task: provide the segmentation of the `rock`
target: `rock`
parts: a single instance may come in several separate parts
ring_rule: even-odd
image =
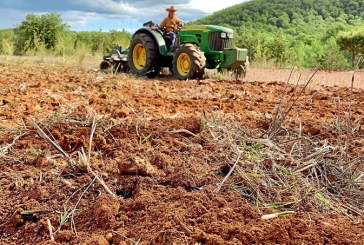
[[[150,176],[155,175],[157,172],[157,168],[151,164],[149,160],[136,155],[137,156],[132,156],[125,159],[120,159],[118,163],[118,167],[121,175],[133,175]]]
[[[56,233],[56,239],[54,239],[58,242],[65,243],[69,243],[74,237],[75,239],[75,235],[72,231],[68,230],[61,230]]]

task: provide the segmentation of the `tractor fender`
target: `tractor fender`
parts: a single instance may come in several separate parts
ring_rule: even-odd
[[[156,27],[143,27],[139,29],[134,33],[133,37],[138,34],[142,33],[150,35],[155,41],[158,46],[158,49],[161,55],[163,56],[167,56],[168,51],[166,43],[163,36],[160,32]]]

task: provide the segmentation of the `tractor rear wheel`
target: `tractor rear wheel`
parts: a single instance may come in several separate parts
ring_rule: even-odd
[[[160,66],[158,65],[158,61],[160,58],[158,47],[153,39],[149,34],[139,33],[134,36],[132,40],[129,48],[128,59],[128,65],[131,72],[136,75],[141,76],[151,74],[155,77],[160,70]]]
[[[173,63],[172,71],[173,69],[173,74],[177,79],[182,80],[200,78],[204,75],[204,71],[206,63],[206,59],[203,52],[196,46],[192,44],[183,44],[178,48],[174,54],[172,65]]]

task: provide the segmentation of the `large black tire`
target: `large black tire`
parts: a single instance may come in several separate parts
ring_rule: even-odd
[[[177,79],[182,80],[193,79],[197,79],[202,78],[206,64],[206,59],[203,52],[196,46],[192,44],[183,44],[178,48],[174,54],[172,65],[173,63],[172,71],[173,69],[173,74]]]
[[[158,47],[156,43],[153,38],[149,35],[144,33],[139,33],[134,36],[132,40],[129,48],[128,59],[128,67],[133,74],[140,76],[148,75],[148,77],[152,77],[158,75],[160,70],[160,66],[158,65],[160,58]],[[147,74],[154,74],[151,76]]]

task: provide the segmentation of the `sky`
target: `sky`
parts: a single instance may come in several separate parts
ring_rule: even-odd
[[[39,14],[50,13],[56,13],[60,14],[63,21],[70,26],[70,30],[80,31],[103,30],[103,31],[114,30],[126,30],[132,33],[144,23],[151,20],[156,23],[160,23],[167,15],[166,8],[173,4],[177,9],[176,15],[185,22],[192,21],[217,11],[242,2],[247,0],[189,0],[169,1],[163,0],[159,1],[145,0],[47,0],[0,0],[0,29],[8,28],[12,28],[21,23],[29,13]]]

